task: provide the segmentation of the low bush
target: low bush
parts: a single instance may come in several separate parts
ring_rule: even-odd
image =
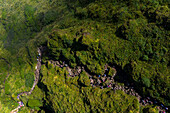
[[[27,105],[32,108],[39,107],[41,107],[43,105],[41,101],[39,100],[33,99],[29,99]]]
[[[143,77],[142,78],[142,83],[145,85],[143,86],[150,87],[151,83],[149,78]]]
[[[25,76],[25,85],[26,87],[30,87],[31,88],[34,82],[34,75],[31,73],[27,74]]]

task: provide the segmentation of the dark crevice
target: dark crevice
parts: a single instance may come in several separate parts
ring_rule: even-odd
[[[46,101],[47,100],[44,100],[49,98],[46,97],[50,94],[48,94],[49,90],[48,91],[47,85],[45,85],[42,81],[41,83],[42,79],[40,79],[37,85],[43,92],[45,92],[45,99],[44,99],[43,100],[43,105],[44,106],[40,107],[40,109],[45,111],[45,113],[55,113],[54,109],[52,107],[52,103],[51,101],[48,105]],[[42,76],[41,73],[40,76]]]
[[[29,58],[27,58],[31,61],[29,62],[28,62],[32,68],[33,65],[31,64],[33,63],[30,52],[28,47],[26,47],[26,48],[28,55]],[[31,63],[30,64],[30,62],[31,62]]]
[[[73,41],[73,43],[71,49],[71,51],[87,51],[88,47],[87,45],[83,44],[82,45],[83,36],[79,38],[77,42],[75,37]]]
[[[79,86],[82,87],[88,87],[88,86],[81,82],[80,77],[80,75],[77,81]]]

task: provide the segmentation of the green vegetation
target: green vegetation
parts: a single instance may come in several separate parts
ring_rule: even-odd
[[[146,78],[142,78],[142,82],[146,87],[150,87],[150,79]]]
[[[38,100],[34,100],[36,99],[32,100],[28,100],[28,106],[32,108],[37,107],[43,106],[42,105],[42,103]]]
[[[33,92],[30,96],[22,96],[22,100],[26,106],[19,111],[23,113],[29,112],[33,108],[36,112],[40,111],[44,113],[47,109],[52,112],[127,112],[142,112],[156,112],[156,108],[153,106],[140,107],[139,103],[135,97],[126,94],[119,90],[114,93],[111,89],[102,89],[90,87],[90,82],[87,75],[84,72],[74,78],[68,78],[65,68],[61,69],[50,64],[49,60],[65,61],[70,67],[75,68],[75,66],[84,66],[86,70],[95,75],[104,74],[104,64],[114,65],[126,75],[129,82],[134,83],[135,88],[138,89],[139,94],[143,96],[151,96],[167,106],[170,106],[170,85],[169,52],[170,42],[169,37],[170,31],[169,22],[169,16],[170,12],[168,0],[127,0],[129,1],[117,0],[11,0],[0,0],[0,95],[0,111],[8,112],[17,107],[17,94],[25,91],[29,91],[34,81],[34,74],[36,63],[37,51],[37,47],[45,45],[46,49],[43,53],[42,62],[44,64],[41,69],[40,80]],[[116,73],[110,66],[108,76],[110,76]],[[119,74],[114,77],[120,82],[121,74]],[[5,78],[6,80],[4,85]]]
[[[147,107],[143,107],[141,113],[155,113],[160,112],[155,108],[157,107],[149,106],[145,106]]]
[[[48,90],[46,90],[48,94],[47,98],[46,96],[46,101],[48,104],[47,108],[50,109],[52,106],[52,110],[56,112],[97,112],[95,111],[102,112],[117,112],[115,111],[124,112],[128,112],[132,111],[133,112],[137,112],[139,109],[139,104],[136,98],[132,96],[130,96],[121,91],[117,91],[114,93],[110,88],[101,90],[100,88],[92,88],[90,85],[90,80],[84,72],[78,77],[78,76],[74,78],[67,77],[68,73],[65,68],[62,69],[58,67],[53,68],[49,69],[48,70],[46,66],[43,66],[41,71],[43,75],[41,82],[42,82],[44,86],[46,86]]]
[[[26,74],[25,77],[25,85],[26,87],[30,87],[31,89],[33,82],[34,84],[34,75],[32,74]]]

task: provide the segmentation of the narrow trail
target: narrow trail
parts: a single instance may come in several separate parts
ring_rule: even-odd
[[[69,74],[66,76],[72,77],[79,76],[82,71],[84,71],[89,78],[91,83],[91,86],[94,87],[100,87],[101,89],[106,88],[111,88],[113,91],[120,90],[124,91],[126,94],[134,96],[137,98],[140,104],[140,106],[142,106],[153,105],[153,104],[158,106],[157,108],[159,111],[159,113],[165,113],[163,112],[168,111],[168,107],[166,107],[162,104],[159,104],[157,100],[152,98],[152,99],[149,97],[144,98],[139,94],[137,92],[134,88],[135,86],[133,84],[127,83],[123,85],[118,85],[118,83],[114,81],[114,77],[119,74],[114,66],[112,67],[110,66],[115,72],[111,77],[106,75],[108,74],[107,70],[108,71],[107,67],[110,65],[105,65],[104,70],[105,68],[105,74],[96,76],[97,75],[93,75],[86,70],[83,66],[78,66],[73,69],[71,68],[64,62],[61,64],[60,65],[59,61],[49,61],[55,66],[57,66],[62,68],[65,67]],[[102,85],[100,84],[105,83],[105,86]],[[107,83],[104,82],[108,81],[107,82]]]
[[[43,47],[39,48],[38,49],[38,53],[39,57],[37,59],[37,63],[35,73],[35,77],[33,85],[30,91],[26,92],[26,91],[19,93],[17,97],[20,101],[18,102],[19,104],[20,105],[9,113],[17,113],[22,106],[24,106],[23,102],[21,101],[20,96],[25,94],[26,95],[30,95],[34,89],[37,84],[39,80],[39,76],[41,67],[41,61],[42,49],[41,51],[42,48]]]
[[[105,71],[105,74],[96,76],[90,73],[82,66],[76,66],[74,69],[70,68],[66,63],[65,65],[65,61],[62,63],[61,63],[58,61],[56,61],[50,60],[50,63],[61,68],[66,67],[66,69],[68,72],[69,73],[68,76],[71,77],[79,76],[83,70],[89,78],[91,83],[90,83],[92,87],[100,87],[101,89],[106,88],[111,88],[113,91],[120,90],[124,91],[126,94],[131,95],[137,97],[138,100],[140,104],[140,106],[144,106],[153,104],[152,99],[151,101],[150,97],[145,98],[145,99],[136,92],[133,85],[118,85],[118,83],[114,81],[114,77],[118,74],[119,74],[116,69],[117,68],[109,66],[116,72],[111,76],[106,75],[108,74],[107,70],[108,72],[107,66],[108,68],[108,64],[104,67]],[[21,101],[20,96],[25,94],[26,95],[30,95],[34,89],[37,84],[39,79],[39,75],[41,67],[41,62],[42,48],[38,48],[38,52],[39,56],[37,60],[37,63],[35,73],[35,79],[32,87],[30,91],[26,92],[27,91],[19,93],[17,98],[20,100],[19,105],[18,107],[11,111],[11,113],[17,113],[22,106],[24,106],[23,102]],[[156,104],[159,108],[158,107],[159,112],[163,112],[164,110],[165,112],[164,107],[160,106],[157,104]],[[104,83],[105,85],[103,86],[100,84]],[[107,80],[107,84],[106,82]]]
[[[105,74],[101,75],[93,75],[91,74],[87,71],[86,70],[83,66],[78,66],[73,69],[71,68],[64,62],[61,64],[60,65],[59,61],[52,61],[52,60],[49,62],[55,66],[62,67],[60,68],[66,67],[66,69],[68,72],[69,73],[68,76],[71,77],[79,76],[82,71],[84,71],[89,78],[91,83],[91,86],[94,87],[100,87],[101,89],[106,88],[110,88],[114,90],[114,91],[118,90],[122,90],[123,91],[127,94],[129,94],[137,97],[138,101],[139,99],[139,102],[142,97],[135,91],[133,86],[122,86],[118,85],[115,81],[114,83],[114,78],[117,74],[117,72],[115,68],[114,67],[110,67],[116,72],[111,76],[107,76],[107,69],[108,65],[106,65],[104,69],[105,69]],[[105,83],[105,86],[102,86],[101,83]]]

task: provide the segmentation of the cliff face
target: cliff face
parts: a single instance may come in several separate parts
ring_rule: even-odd
[[[39,0],[35,1],[15,0],[13,2],[0,0],[0,86],[1,90],[0,105],[0,111],[6,112],[10,111],[18,106],[16,97],[19,93],[30,90],[34,79],[34,73],[38,56],[37,47],[44,47],[42,55],[42,65],[40,73],[40,80],[30,96],[22,96],[21,99],[26,106],[20,112],[27,112],[32,109],[43,112],[49,111],[54,112],[105,112],[139,112],[139,106],[141,110],[149,112],[156,109],[150,105],[140,106],[137,97],[126,94],[126,90],[120,91],[105,87],[109,86],[110,81],[114,75],[112,82],[112,87],[122,87],[120,88],[130,87],[143,98],[148,97],[159,102],[157,105],[162,104],[166,106],[170,106],[169,87],[170,83],[169,76],[169,16],[170,12],[168,4],[168,1],[140,1],[136,0],[128,1],[104,0],[71,0],[73,1],[57,0],[45,1]],[[110,78],[97,86],[98,81],[104,79],[104,73]],[[105,70],[106,64],[108,67],[108,72]],[[88,78],[93,76],[93,80]],[[94,84],[89,83],[94,82]]]

